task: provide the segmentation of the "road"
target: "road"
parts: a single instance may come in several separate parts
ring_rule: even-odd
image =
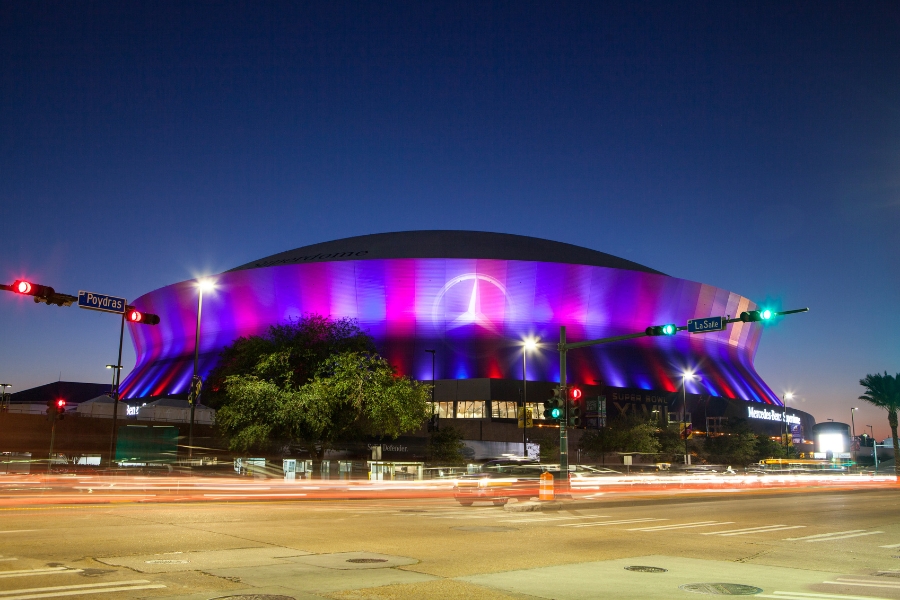
[[[698,598],[697,591],[758,591],[756,597],[802,600],[876,598],[900,599],[900,490],[893,488],[831,491],[767,490],[742,494],[689,495],[665,494],[644,498],[610,496],[549,512],[516,512],[496,506],[461,507],[449,498],[342,500],[298,500],[137,503],[126,500],[103,504],[4,506],[0,511],[0,600],[43,598],[156,598],[193,600],[234,597],[368,600],[402,598],[524,599],[529,598]],[[650,570],[628,570],[633,566],[656,567]],[[679,587],[695,584],[693,593]]]

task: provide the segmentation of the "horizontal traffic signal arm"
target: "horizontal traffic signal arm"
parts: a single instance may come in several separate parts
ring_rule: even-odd
[[[13,284],[0,286],[0,289],[21,295],[32,296],[36,303],[44,303],[48,305],[69,306],[77,301],[77,297],[66,294],[58,293],[51,287],[38,284],[25,280],[16,280]]]
[[[677,326],[671,324],[656,326],[651,326],[642,332],[637,333],[572,343],[558,344],[558,350],[563,351],[643,337],[650,336],[670,336],[680,331],[687,330],[687,326]],[[726,319],[725,323],[746,322],[763,322],[768,321],[778,316],[807,312],[809,308],[796,309],[783,311],[760,310],[743,312],[738,318]]]

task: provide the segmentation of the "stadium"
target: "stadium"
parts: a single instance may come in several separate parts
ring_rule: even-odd
[[[309,313],[357,319],[399,374],[434,383],[439,416],[478,424],[478,439],[522,440],[516,429],[515,412],[525,380],[528,405],[536,408],[559,380],[558,328],[565,324],[570,342],[642,332],[649,326],[712,316],[735,316],[758,307],[752,300],[721,288],[673,277],[634,262],[575,245],[516,235],[467,231],[413,231],[360,236],[311,245],[253,261],[215,276],[215,290],[203,295],[199,353],[199,373],[204,377],[216,364],[220,350],[238,337],[262,334],[271,326]],[[780,399],[755,371],[753,363],[764,325],[738,322],[719,332],[640,338],[572,351],[567,355],[568,383],[582,388],[585,398],[606,398],[606,415],[600,403],[587,405],[586,427],[603,425],[603,418],[659,411],[692,424],[694,431],[716,432],[726,418],[739,416],[758,432],[777,436],[787,420],[796,443],[811,435],[814,417],[791,408],[785,410]],[[198,301],[196,281],[188,280],[157,289],[132,302],[136,308],[162,317],[159,326],[129,325],[137,357],[137,365],[121,385],[125,399],[184,397],[192,376]],[[526,354],[525,340],[537,340],[539,346]],[[697,374],[693,380],[683,380],[685,371]]]

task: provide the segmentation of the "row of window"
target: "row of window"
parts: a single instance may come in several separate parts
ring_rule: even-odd
[[[440,418],[455,418],[462,419],[466,418],[479,419],[487,417],[487,401],[434,402],[435,411]],[[490,417],[497,419],[517,419],[519,403],[512,401],[491,401]],[[525,407],[531,411],[533,418],[539,418],[542,411],[542,404],[528,402]]]

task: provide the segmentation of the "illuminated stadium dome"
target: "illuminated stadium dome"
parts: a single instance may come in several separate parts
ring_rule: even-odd
[[[463,387],[465,381],[522,382],[523,340],[534,338],[543,344],[527,358],[527,379],[532,382],[559,382],[559,363],[555,349],[560,325],[566,325],[569,342],[641,332],[648,326],[669,323],[684,325],[688,319],[710,316],[734,316],[757,307],[749,298],[710,285],[679,279],[622,258],[573,245],[517,235],[464,231],[414,231],[361,236],[316,244],[259,259],[215,276],[216,289],[203,295],[199,370],[204,377],[215,365],[220,350],[238,337],[264,334],[268,327],[308,313],[356,319],[373,337],[378,348],[400,374],[427,381],[432,379],[432,355],[425,350],[435,350],[435,379]],[[710,398],[780,406],[780,400],[754,370],[753,361],[763,328],[759,323],[732,323],[726,331],[693,336],[684,331],[673,337],[647,337],[569,352],[568,382],[608,391],[609,397],[632,401],[643,392],[668,399],[681,390],[683,371],[696,371],[700,378],[687,382],[688,395]],[[123,397],[138,398],[186,394],[192,373],[197,302],[195,280],[166,285],[135,300],[135,307],[162,317],[158,327],[130,325],[138,363],[123,384]],[[514,392],[478,391],[488,403],[501,394],[515,402]]]

